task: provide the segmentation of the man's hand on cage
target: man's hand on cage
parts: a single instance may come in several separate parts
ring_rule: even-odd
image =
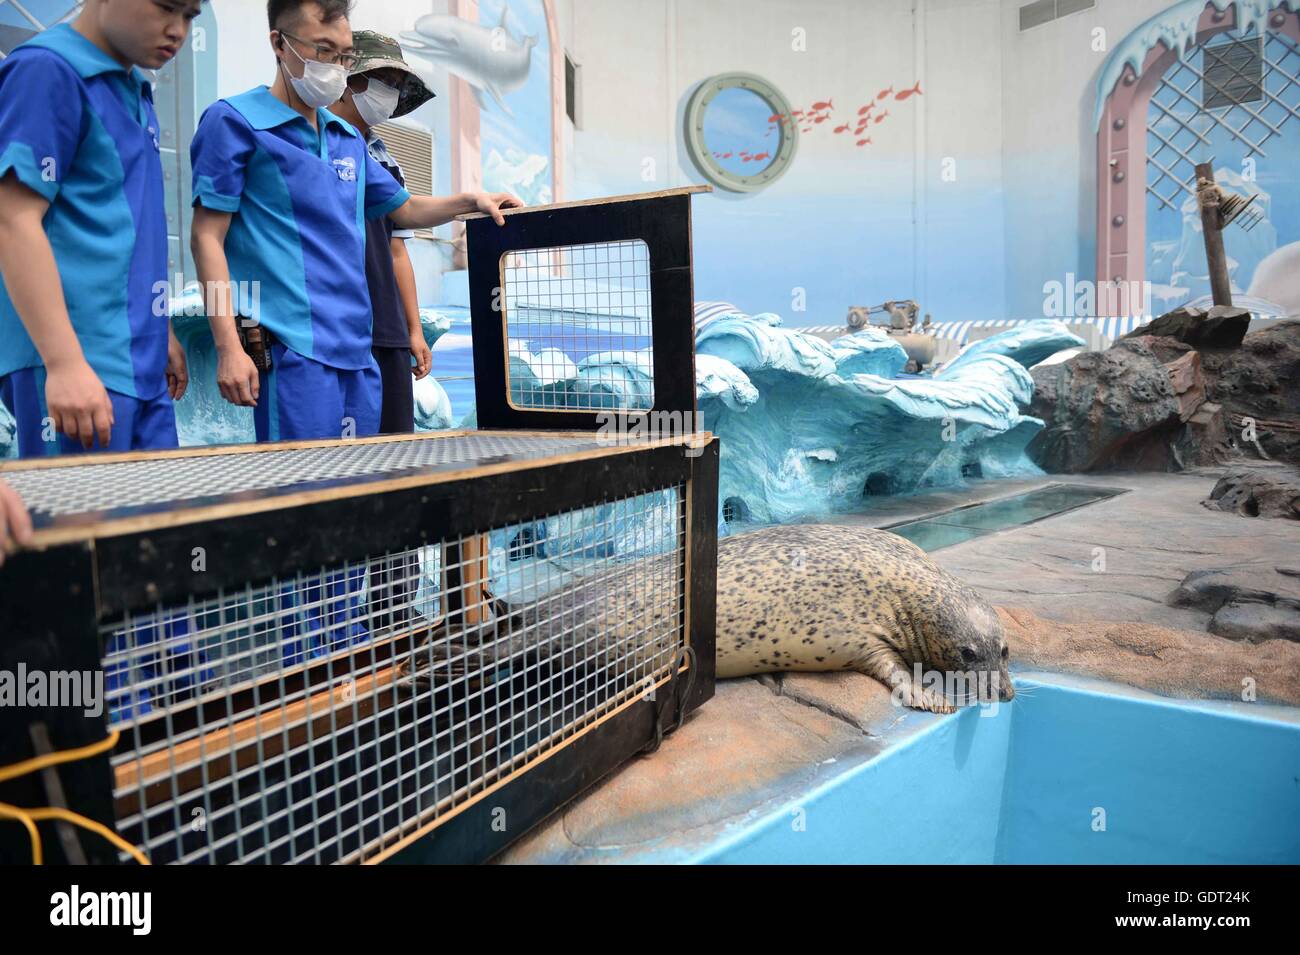
[[[491,216],[498,225],[504,225],[505,221],[500,212],[501,209],[518,208],[524,207],[525,203],[517,197],[509,193],[502,192],[498,193],[480,193],[475,196],[476,207],[478,211]]]

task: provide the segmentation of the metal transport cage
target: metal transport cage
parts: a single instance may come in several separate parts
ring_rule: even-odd
[[[40,756],[84,749],[78,757],[0,782],[0,803],[22,808],[63,807],[102,823],[153,863],[479,861],[490,858],[569,799],[660,738],[713,694],[718,442],[694,429],[688,190],[622,199],[515,211],[500,228],[489,220],[467,220],[471,263],[490,258],[497,305],[472,286],[479,430],[13,462],[0,470],[33,510],[38,544],[0,568],[0,671],[24,697],[0,708],[0,770]],[[124,862],[136,854],[65,822],[42,822],[43,851],[50,861]],[[30,859],[28,832],[0,819],[0,859]]]

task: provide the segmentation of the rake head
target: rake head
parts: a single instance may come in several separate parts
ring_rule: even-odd
[[[1225,193],[1219,207],[1222,227],[1226,227],[1235,221],[1243,231],[1251,231],[1263,218],[1263,213],[1254,203],[1257,196],[1244,197],[1233,193]]]

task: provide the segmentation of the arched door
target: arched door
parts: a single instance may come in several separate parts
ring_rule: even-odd
[[[1300,17],[1284,0],[1268,10],[1260,4],[1229,4],[1221,11],[1214,3],[1177,5],[1139,27],[1113,54],[1103,72],[1098,115],[1097,282],[1149,283],[1150,310],[1156,314],[1208,294],[1209,284],[1194,195],[1196,162],[1212,161],[1220,184],[1235,192],[1255,196],[1265,219],[1249,231],[1231,227],[1225,235],[1235,292],[1248,292],[1260,264],[1283,247],[1300,240]]]

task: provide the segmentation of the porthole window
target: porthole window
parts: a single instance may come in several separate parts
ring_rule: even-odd
[[[768,186],[784,173],[793,159],[798,135],[796,124],[790,121],[790,104],[778,90],[761,77],[746,73],[729,73],[711,77],[699,85],[688,102],[685,120],[685,133],[688,152],[703,176],[718,187],[737,192],[753,192]]]

